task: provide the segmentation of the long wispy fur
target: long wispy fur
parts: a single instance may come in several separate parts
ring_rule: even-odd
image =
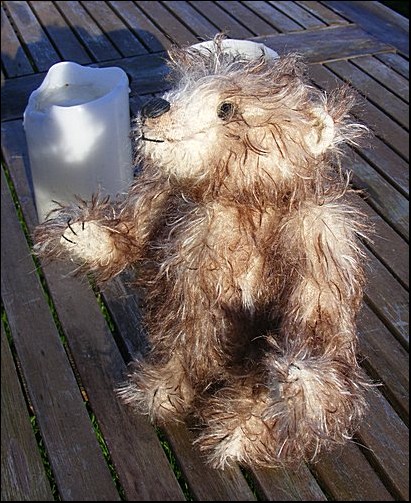
[[[365,411],[364,390],[368,382],[356,360],[357,340],[355,322],[361,302],[364,279],[362,269],[363,255],[358,238],[368,230],[359,213],[344,201],[350,183],[340,161],[342,145],[356,142],[366,129],[349,118],[354,99],[346,87],[329,96],[310,85],[304,64],[296,54],[267,61],[263,57],[250,61],[226,54],[218,37],[211,52],[177,49],[170,54],[172,89],[162,97],[171,106],[155,117],[142,113],[135,121],[136,156],[141,170],[123,202],[116,203],[96,196],[91,202],[79,201],[57,210],[35,232],[35,249],[41,257],[75,259],[81,272],[93,271],[98,280],[105,281],[132,265],[137,271],[137,286],[145,293],[145,322],[150,345],[149,355],[131,366],[129,382],[120,390],[125,401],[157,422],[194,418],[201,429],[196,442],[215,468],[235,462],[268,466],[314,459],[322,449],[345,442],[354,432]]]

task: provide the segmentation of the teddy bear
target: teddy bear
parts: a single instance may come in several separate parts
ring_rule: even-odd
[[[41,258],[73,260],[78,274],[91,272],[101,285],[129,267],[135,272],[135,286],[144,294],[144,325],[150,347],[146,355],[131,364],[127,383],[118,390],[124,401],[157,424],[185,420],[199,428],[195,443],[213,467],[222,469],[234,463],[270,467],[316,459],[319,452],[350,440],[366,410],[365,390],[370,383],[358,363],[356,323],[364,285],[362,239],[367,232],[367,223],[346,197],[350,190],[348,173],[342,166],[342,146],[356,143],[367,129],[349,116],[356,99],[346,87],[328,95],[310,84],[305,63],[296,53],[274,58],[261,51],[252,58],[227,50],[227,39],[217,37],[202,48],[191,47],[169,50],[171,89],[162,96],[148,100],[141,109],[132,126],[138,172],[124,197],[114,200],[97,193],[88,201],[78,199],[57,209],[34,231],[35,251]]]

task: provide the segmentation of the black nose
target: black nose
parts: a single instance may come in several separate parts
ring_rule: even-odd
[[[161,98],[153,98],[148,101],[141,109],[141,115],[145,118],[155,118],[160,116],[169,111],[170,107],[170,103],[166,100]]]

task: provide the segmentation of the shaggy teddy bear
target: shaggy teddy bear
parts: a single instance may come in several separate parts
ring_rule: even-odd
[[[173,90],[145,104],[135,122],[134,135],[140,169],[124,200],[117,203],[96,195],[90,202],[78,201],[52,212],[48,220],[37,228],[35,249],[41,257],[70,258],[78,263],[78,272],[92,272],[103,283],[132,265],[136,269],[137,286],[144,290],[146,327],[150,349],[147,357],[133,364],[128,384],[120,391],[126,401],[158,423],[195,417],[202,430],[196,441],[213,466],[222,468],[232,462],[273,466],[297,460],[312,460],[320,450],[349,440],[365,410],[364,390],[368,383],[356,360],[356,316],[362,300],[363,275],[358,237],[365,228],[358,212],[342,200],[347,190],[347,177],[338,164],[341,144],[355,142],[365,129],[347,116],[354,102],[346,89],[329,96],[308,84],[304,65],[295,54],[272,60],[263,56],[251,59],[225,52],[221,38],[215,40],[211,50],[182,49],[170,52]]]

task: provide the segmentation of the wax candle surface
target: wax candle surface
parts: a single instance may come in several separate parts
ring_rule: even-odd
[[[121,68],[95,68],[83,67],[75,63],[63,62],[51,67],[43,83],[30,97],[29,102],[24,114],[24,125],[28,146],[35,199],[39,221],[43,221],[50,210],[57,206],[53,200],[63,204],[74,200],[75,194],[87,200],[95,193],[109,194],[114,197],[126,191],[132,179],[128,77]]]
[[[240,58],[251,59],[258,58],[263,55],[266,60],[273,60],[279,57],[278,53],[270,48],[261,43],[251,41],[235,39],[226,39],[221,41],[221,45],[223,52]],[[202,42],[192,45],[191,47],[201,52],[206,52],[214,49],[214,42],[210,40],[208,41]]]
[[[83,84],[85,85],[67,84],[63,85],[65,86],[48,89],[41,93],[36,103],[36,110],[44,112],[54,105],[64,107],[74,106],[84,104],[104,96],[106,92],[104,88],[95,84],[91,85]]]

